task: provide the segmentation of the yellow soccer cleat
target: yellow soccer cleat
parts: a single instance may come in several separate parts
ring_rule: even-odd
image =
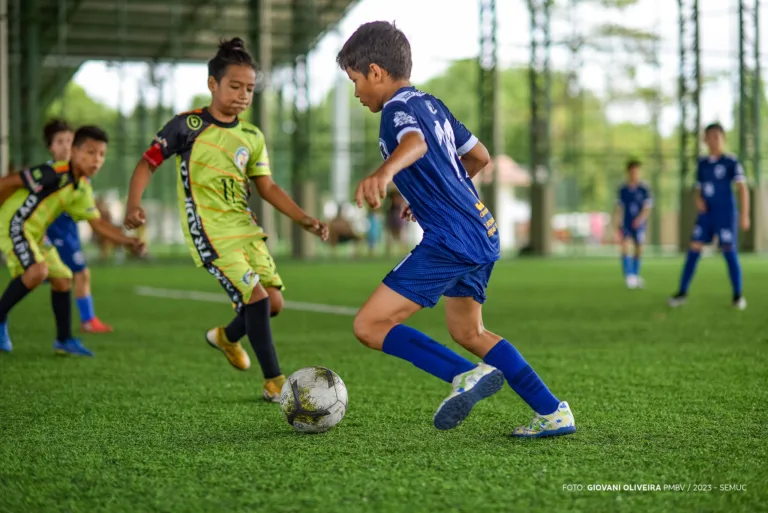
[[[283,375],[270,379],[264,381],[264,391],[263,396],[265,401],[270,402],[279,403],[280,399],[281,391],[282,387],[286,381],[286,377]]]
[[[206,341],[210,346],[223,352],[231,365],[240,370],[246,370],[250,368],[250,358],[239,342],[231,342],[226,338],[224,327],[216,327],[206,332]]]

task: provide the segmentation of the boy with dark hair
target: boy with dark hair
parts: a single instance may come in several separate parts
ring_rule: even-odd
[[[687,254],[677,294],[669,299],[669,306],[678,307],[685,303],[690,285],[704,244],[710,244],[716,234],[723,255],[726,261],[733,292],[732,305],[735,309],[744,310],[748,304],[742,294],[742,277],[737,251],[739,227],[746,231],[750,226],[750,212],[749,193],[743,167],[735,156],[724,154],[725,132],[721,124],[713,123],[705,128],[704,139],[709,151],[709,156],[699,158],[698,163],[695,200],[699,213],[693,232],[690,247]],[[733,190],[734,182],[738,187],[742,210],[739,212]]]
[[[628,181],[619,188],[617,205],[615,215],[617,223],[621,219],[620,235],[621,239],[622,267],[627,287],[631,289],[643,287],[644,283],[640,275],[640,262],[645,236],[646,224],[653,202],[651,191],[649,186],[640,181],[641,162],[632,158],[627,165]],[[634,256],[630,256],[632,243],[634,246]]]
[[[285,377],[280,369],[271,333],[270,316],[278,314],[283,304],[282,283],[265,243],[266,237],[248,206],[248,179],[253,180],[260,196],[303,228],[325,240],[329,234],[326,225],[306,213],[272,180],[264,136],[256,126],[237,117],[250,106],[256,84],[256,65],[240,37],[221,43],[216,55],[208,64],[208,87],[212,94],[211,105],[202,109],[177,115],[162,128],[137,165],[132,177],[124,222],[127,228],[137,228],[145,224],[145,215],[140,205],[141,198],[153,173],[164,160],[177,154],[179,203],[182,226],[190,253],[196,265],[204,268],[219,281],[235,306],[236,316],[228,325],[212,328],[204,335],[208,344],[223,352],[230,364],[240,370],[248,370],[251,360],[238,341],[247,334],[261,367],[264,378],[263,398],[271,402],[278,402]]]
[[[69,214],[65,212],[49,225],[46,235],[48,239],[56,248],[60,257],[73,274],[74,294],[81,321],[81,331],[91,333],[106,333],[112,331],[112,327],[104,323],[96,316],[91,291],[91,281],[90,270],[87,265],[83,251],[77,224]],[[65,120],[53,119],[44,126],[43,132],[46,145],[52,157],[52,162],[69,160],[74,132],[72,128]]]
[[[405,218],[416,220],[424,230],[423,241],[395,266],[358,312],[353,325],[354,335],[366,346],[403,359],[438,378],[452,384],[452,391],[437,409],[432,423],[440,430],[455,428],[467,417],[476,403],[498,392],[506,380],[536,413],[531,423],[514,429],[513,436],[538,437],[569,434],[575,431],[574,419],[568,404],[557,399],[513,346],[501,337],[485,329],[482,318],[482,306],[486,298],[486,289],[494,264],[499,258],[499,238],[495,221],[488,209],[480,201],[471,179],[491,161],[488,151],[447,108],[439,99],[416,89],[410,84],[411,52],[407,37],[391,23],[379,21],[361,25],[346,42],[337,57],[337,62],[355,85],[355,96],[374,113],[382,112],[379,145],[384,164],[359,184],[355,196],[358,206],[380,207],[390,181],[394,183],[409,205],[403,213]],[[441,297],[445,298],[446,320],[449,333],[457,343],[485,362],[477,365],[418,331],[402,323],[422,308],[435,306]]]
[[[95,175],[103,164],[107,149],[108,138],[106,133],[98,127],[86,126],[77,130],[72,141],[71,160],[43,164],[0,179],[0,197],[7,197],[0,207],[0,248],[5,254],[12,279],[0,299],[0,352],[11,352],[12,345],[8,332],[7,319],[9,312],[32,290],[48,279],[51,287],[51,297],[57,333],[53,347],[56,354],[92,356],[92,352],[71,335],[71,291],[72,272],[62,261],[55,247],[41,245],[45,232],[50,224],[65,211],[75,220],[87,220],[95,231],[119,244],[128,246],[137,251],[143,249],[138,239],[126,237],[121,231],[102,220],[95,205],[89,178]]]

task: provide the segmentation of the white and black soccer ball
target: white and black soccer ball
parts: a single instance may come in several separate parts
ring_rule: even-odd
[[[339,376],[328,368],[317,366],[301,368],[289,376],[281,389],[280,404],[281,410],[287,421],[291,425],[298,431],[306,433],[321,433],[327,431],[339,423],[345,415],[348,403],[348,398],[346,386]]]

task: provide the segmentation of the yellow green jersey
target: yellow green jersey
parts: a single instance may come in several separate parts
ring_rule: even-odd
[[[96,207],[91,183],[85,176],[76,181],[69,162],[62,161],[43,164],[20,172],[23,187],[8,197],[0,207],[0,249],[7,252],[12,251],[24,269],[35,262],[33,249],[42,241],[48,226],[64,212],[68,213],[75,221],[98,219],[101,215]]]
[[[144,154],[144,158],[155,167],[176,154],[178,202],[182,227],[189,250],[196,265],[200,267],[232,252],[244,248],[253,240],[266,238],[248,205],[248,179],[271,174],[264,136],[257,127],[239,119],[227,124],[217,120],[205,109],[178,114],[158,132],[151,146]]]

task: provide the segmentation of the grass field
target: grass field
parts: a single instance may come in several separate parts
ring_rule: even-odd
[[[57,358],[51,350],[54,329],[47,290],[38,291],[11,313],[10,322],[15,351],[0,358],[0,511],[217,512],[448,512],[579,511],[598,512],[765,512],[768,498],[768,391],[768,263],[760,259],[745,260],[746,294],[751,306],[743,313],[729,309],[730,293],[724,262],[717,256],[702,261],[687,307],[670,312],[664,302],[677,284],[680,259],[645,261],[646,291],[624,290],[616,260],[504,262],[495,271],[485,312],[486,326],[511,340],[560,398],[570,401],[579,430],[574,436],[545,440],[516,440],[507,436],[515,426],[530,421],[531,413],[509,387],[479,406],[459,429],[440,433],[431,426],[433,411],[448,392],[447,386],[403,361],[364,349],[351,335],[351,316],[286,310],[272,325],[284,371],[320,364],[334,369],[348,385],[350,408],[340,426],[322,435],[298,435],[282,418],[277,405],[262,403],[258,366],[239,374],[203,342],[203,329],[228,320],[232,312],[227,304],[137,296],[136,286],[219,292],[215,279],[189,265],[93,269],[97,312],[116,327],[117,333],[83,338],[96,355],[93,359]],[[281,264],[288,300],[359,307],[393,262]],[[411,324],[448,344],[441,307],[416,315]],[[592,491],[588,484],[682,485],[686,491]],[[740,491],[720,490],[730,484],[746,487]]]

